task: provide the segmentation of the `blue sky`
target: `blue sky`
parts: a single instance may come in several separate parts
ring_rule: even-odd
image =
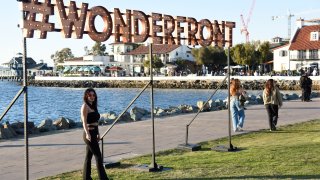
[[[80,6],[81,2],[88,3],[90,8],[96,6],[103,6],[108,10],[113,12],[114,8],[118,8],[124,13],[126,9],[135,10],[140,10],[147,14],[156,13],[166,14],[174,16],[195,17],[198,21],[202,19],[231,21],[236,22],[236,28],[234,29],[233,38],[234,44],[245,42],[245,36],[240,33],[242,25],[239,14],[243,14],[246,21],[253,0],[199,0],[195,1],[169,0],[160,0],[156,1],[152,0],[76,0],[77,5]],[[320,18],[320,5],[319,0],[256,0],[248,28],[250,35],[250,40],[258,40],[265,41],[277,36],[286,37],[288,33],[288,21],[286,17],[289,9],[294,16],[291,22],[293,31],[295,28],[295,20],[300,17],[308,19]],[[17,1],[11,0],[6,2],[1,6],[0,17],[1,24],[0,33],[0,64],[8,61],[17,53],[22,51],[22,34],[17,25],[21,20],[21,13]],[[91,48],[94,43],[86,34],[83,39],[64,39],[60,33],[52,32],[47,34],[47,39],[36,39],[38,38],[27,39],[27,56],[34,58],[38,63],[42,59],[50,65],[52,65],[51,54],[66,47],[71,48],[74,55],[79,56],[84,55],[84,46]],[[272,16],[283,16],[272,22]],[[113,36],[104,44],[112,44]],[[64,0],[66,5],[69,1]]]

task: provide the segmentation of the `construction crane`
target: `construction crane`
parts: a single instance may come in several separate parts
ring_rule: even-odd
[[[247,43],[251,42],[249,40],[249,34],[248,27],[250,20],[255,4],[255,0],[253,0],[251,6],[246,22],[245,23],[244,18],[242,14],[240,16],[242,24],[243,27],[242,27],[240,31],[241,31],[241,34],[244,34],[246,38],[246,43]]]
[[[292,14],[288,8],[287,15],[279,16],[272,16],[272,20],[275,20],[281,18],[287,18],[288,22],[288,40],[292,39],[291,38],[291,18],[298,15],[312,13],[319,12],[320,10],[320,9],[311,10],[298,13]]]

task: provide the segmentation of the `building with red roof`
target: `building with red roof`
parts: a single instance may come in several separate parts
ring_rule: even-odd
[[[144,72],[143,62],[148,59],[149,50],[149,46],[142,44],[138,45],[133,43],[111,43],[111,50],[109,53],[110,59],[116,62],[117,66],[121,66],[126,72],[126,74],[136,74]],[[185,45],[178,45],[158,44],[154,44],[152,50],[153,55],[159,57],[162,61],[164,65],[169,64],[177,60],[177,59],[181,59],[190,61],[194,61],[194,58],[189,47]]]
[[[297,29],[289,44],[278,47],[273,49],[274,55],[274,71],[291,70],[300,70],[301,68],[305,70],[310,71],[315,68],[319,69],[320,59],[320,24],[314,25],[305,25],[305,21],[302,19],[297,19]]]

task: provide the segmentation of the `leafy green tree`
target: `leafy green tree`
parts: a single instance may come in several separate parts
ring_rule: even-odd
[[[192,61],[181,59],[183,58],[178,58],[175,62],[175,63],[177,66],[176,71],[177,71],[180,72],[178,71],[188,72],[195,73],[195,66],[196,64]]]
[[[95,43],[91,50],[89,54],[91,55],[98,56],[103,56],[107,54],[105,51],[106,51],[106,47],[105,44],[100,43],[102,42],[95,42]]]
[[[270,45],[268,41],[265,42],[262,43],[262,45],[261,43],[258,49],[259,55],[259,63],[261,64],[269,61],[273,59],[273,54],[270,50]]]
[[[209,48],[211,52],[211,57],[213,61],[213,63],[208,65],[210,71],[211,68],[217,68],[222,65],[226,65],[227,63],[227,57],[225,53],[223,48],[219,47],[209,46]]]
[[[158,72],[160,71],[160,67],[161,69],[164,65],[159,57],[154,55],[153,58],[153,62],[152,67]],[[143,63],[144,67],[148,69],[150,69],[150,60],[148,59],[149,60],[145,60]]]
[[[204,65],[209,68],[207,69],[210,71],[217,68],[221,65],[223,65],[227,63],[227,57],[223,49],[219,47],[209,46],[207,47],[202,47],[198,49],[193,48],[191,53],[192,53],[196,61],[197,65]]]
[[[250,66],[257,64],[256,59],[257,53],[256,55],[255,47],[253,44],[247,43],[245,44],[238,44],[232,48],[232,51],[230,51],[231,56],[234,62],[241,65],[248,65],[250,70]]]
[[[52,59],[54,63],[54,67],[56,67],[56,70],[60,70],[64,67],[60,66],[58,66],[58,63],[64,63],[65,60],[72,58],[74,58],[74,56],[70,48],[63,48],[62,50],[54,52],[56,53],[51,55],[51,59]]]

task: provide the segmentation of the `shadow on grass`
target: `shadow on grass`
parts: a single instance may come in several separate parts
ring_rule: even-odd
[[[318,133],[320,132],[315,130],[299,129],[286,130],[280,129],[275,130],[277,131],[268,131],[271,133],[289,133],[287,134],[296,133]]]
[[[200,180],[223,179],[318,179],[320,178],[320,174],[317,174],[313,175],[291,175],[273,176],[242,176],[224,177],[218,177],[200,178],[182,178],[179,180],[193,180],[195,179]]]
[[[224,152],[228,152],[232,153],[233,152],[237,152],[245,150],[249,149],[248,148],[234,147],[237,148],[233,151],[217,151],[212,149],[213,147],[217,147],[222,145],[217,145],[212,147],[210,148],[211,147],[206,147],[200,148],[202,149],[198,151],[209,151]]]
[[[115,168],[122,169],[124,169],[131,168],[135,166],[135,164],[127,164],[121,163],[121,165]]]

